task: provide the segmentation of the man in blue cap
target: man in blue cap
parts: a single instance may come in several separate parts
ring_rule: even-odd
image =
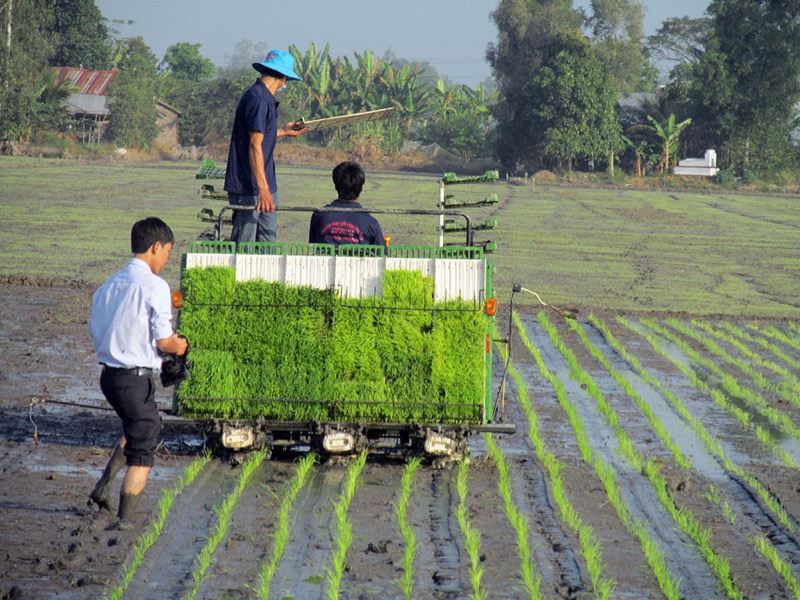
[[[233,216],[232,242],[255,241],[277,241],[277,216],[274,211],[277,204],[277,185],[273,154],[277,139],[283,137],[296,137],[306,133],[308,129],[297,129],[295,121],[278,128],[278,101],[274,96],[291,80],[298,81],[302,79],[294,72],[294,59],[290,53],[279,50],[270,50],[263,61],[252,65],[262,76],[242,95],[236,110],[232,131],[224,189],[228,192],[229,204],[252,207],[252,210],[235,210]]]

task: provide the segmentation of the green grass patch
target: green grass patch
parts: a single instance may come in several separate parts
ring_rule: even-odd
[[[119,600],[130,585],[147,552],[161,535],[169,512],[175,501],[182,491],[194,481],[211,459],[211,452],[204,452],[187,466],[175,486],[167,489],[162,493],[157,510],[157,515],[147,530],[134,541],[131,558],[125,569],[121,582],[111,590],[109,596],[110,600]]]
[[[384,274],[382,299],[342,299],[334,292],[261,281],[235,282],[232,268],[188,269],[184,281],[186,293],[179,325],[192,344],[190,377],[178,387],[178,400],[182,413],[227,418],[266,418],[293,421],[364,421],[410,423],[480,423],[483,417],[485,317],[477,304],[460,300],[434,303],[433,279],[414,271],[389,270]]]
[[[701,315],[712,313],[734,316],[797,318],[796,298],[800,297],[800,257],[797,246],[797,198],[670,192],[626,189],[603,190],[572,187],[521,186],[499,181],[492,185],[458,185],[457,200],[478,200],[490,193],[498,193],[499,204],[469,212],[476,222],[495,217],[502,226],[489,237],[500,245],[494,257],[500,297],[507,297],[513,281],[536,282],[536,289],[548,303],[580,305],[615,311],[678,311]],[[129,233],[133,221],[153,215],[163,218],[176,232],[176,257],[209,225],[196,220],[199,209],[210,206],[216,213],[225,203],[199,199],[196,161],[147,164],[0,157],[3,184],[0,188],[1,274],[67,277],[99,283],[122,265],[129,255]],[[368,172],[362,199],[365,206],[381,209],[435,209],[439,174]],[[323,206],[334,196],[329,169],[279,166],[280,202],[284,207]],[[437,217],[378,216],[383,229],[398,244],[429,245],[435,242]],[[310,214],[280,213],[279,238],[286,241],[307,241]],[[178,260],[172,260],[165,271],[165,278],[176,288],[179,278]]]

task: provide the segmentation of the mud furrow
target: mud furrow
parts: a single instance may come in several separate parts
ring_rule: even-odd
[[[368,464],[361,476],[359,486],[348,511],[353,525],[353,540],[348,556],[348,569],[342,581],[342,598],[392,598],[400,595],[396,581],[400,574],[402,542],[395,519],[394,504],[399,489],[398,485],[402,476],[403,466],[386,462],[379,462],[374,464]]]
[[[535,458],[535,452],[527,436],[527,420],[518,403],[513,400],[515,393],[514,382],[509,379],[507,392],[506,421],[516,424],[517,432],[512,435],[496,435],[497,443],[506,456],[513,480],[514,498],[520,511],[526,516],[531,526],[529,539],[533,556],[538,570],[542,577],[542,590],[553,590],[559,597],[570,598],[579,590],[589,587],[585,582],[577,554],[578,543],[564,529],[555,506],[551,501],[545,472]],[[495,366],[495,381],[502,377],[502,365],[498,361]],[[481,438],[476,438],[474,442],[482,442]]]
[[[531,536],[533,552],[543,579],[542,590],[550,588],[562,598],[573,598],[578,591],[590,587],[585,581],[573,545],[573,541],[562,528],[561,523],[558,519],[556,507],[551,503],[544,474],[537,464],[535,471],[531,468],[534,462],[521,459],[510,459],[509,464],[514,480],[515,494],[522,512],[527,516],[532,527]]]
[[[676,525],[661,507],[655,493],[647,479],[640,473],[634,472],[632,468],[620,455],[615,434],[596,409],[593,399],[571,378],[568,365],[560,352],[553,347],[548,337],[538,326],[527,320],[526,327],[529,336],[539,349],[548,367],[566,387],[568,395],[584,423],[590,448],[615,470],[620,492],[625,499],[634,521],[645,522],[651,538],[657,541],[663,553],[667,565],[673,574],[680,574],[680,589],[686,597],[721,598],[718,589],[709,587],[709,581],[716,580],[695,545],[678,533]]]
[[[679,442],[682,450],[691,460],[693,469],[700,475],[712,481],[716,486],[723,486],[728,495],[736,501],[742,513],[746,515],[756,524],[760,531],[767,533],[768,537],[781,543],[796,561],[800,565],[800,546],[796,537],[786,532],[784,528],[763,505],[755,492],[741,479],[724,467],[720,460],[707,450],[705,446],[695,433],[672,408],[664,399],[661,394],[646,383],[630,367],[625,359],[621,357],[607,345],[604,337],[592,326],[587,329],[593,343],[600,347],[615,369],[630,381],[633,387],[659,417],[670,435]],[[659,374],[663,380],[663,374]]]
[[[333,544],[334,516],[333,505],[340,492],[339,488],[347,470],[343,467],[321,466],[316,472],[312,481],[308,483],[298,497],[295,505],[289,543],[271,585],[275,597],[281,598],[286,596],[307,599],[324,597],[325,587],[325,570],[329,565]]]
[[[412,520],[417,529],[419,546],[416,563],[418,567],[416,574],[414,587],[419,597],[439,599],[460,599],[468,596],[467,587],[467,575],[468,561],[461,544],[456,541],[461,535],[454,516],[457,497],[455,490],[454,471],[440,471],[426,469],[418,474],[418,484],[415,484],[414,505]]]
[[[260,563],[271,549],[276,507],[280,500],[278,493],[292,472],[292,465],[278,462],[264,462],[244,492],[235,509],[229,532],[224,541],[216,551],[207,579],[200,591],[199,598],[249,598],[253,596],[253,587],[257,587]]]
[[[146,555],[126,593],[126,597],[176,599],[181,597],[191,585],[191,574],[196,556],[204,546],[211,524],[215,518],[213,508],[234,486],[238,475],[237,471],[215,459],[205,468],[192,485],[186,488],[173,505],[161,535]]]
[[[552,387],[540,374],[533,359],[520,340],[514,346],[514,360],[515,368],[526,383],[526,387],[535,407],[544,441],[560,462],[566,494],[580,518],[592,527],[602,548],[602,576],[615,583],[613,598],[635,599],[659,596],[659,592],[654,578],[646,563],[639,544],[620,523],[617,514],[611,506],[602,484],[597,478],[592,466],[582,461],[572,429],[561,408]],[[581,569],[586,568],[585,557],[581,553]],[[583,579],[587,588],[589,584],[589,573]],[[527,418],[520,417],[522,423],[527,427]],[[559,519],[559,525],[564,527],[564,522]]]

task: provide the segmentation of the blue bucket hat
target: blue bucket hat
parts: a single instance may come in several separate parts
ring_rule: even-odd
[[[263,62],[256,62],[252,63],[253,68],[263,74],[265,68],[270,69],[277,72],[291,80],[302,80],[294,71],[294,58],[289,52],[273,49],[268,52]]]

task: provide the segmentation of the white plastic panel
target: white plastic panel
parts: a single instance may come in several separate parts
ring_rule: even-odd
[[[318,289],[329,289],[334,282],[334,274],[335,258],[330,256],[286,256],[286,265],[284,283],[294,286],[306,286]]]
[[[441,259],[436,259],[434,276],[435,284],[435,301],[439,302],[461,298],[465,300],[477,302],[481,301],[481,293],[485,285],[485,264],[483,260]]]
[[[268,281],[279,281],[291,286],[308,286],[317,289],[329,289],[333,286],[344,297],[370,297],[381,293],[381,284],[384,271],[401,269],[421,271],[425,276],[434,276],[435,288],[435,298],[437,302],[461,298],[468,301],[480,302],[485,285],[485,260],[401,258],[261,255],[192,253],[186,255],[186,268],[220,266],[235,267],[237,281],[260,279]]]
[[[286,263],[286,257],[281,255],[237,255],[236,264],[236,281],[247,281],[255,279],[261,279],[272,282],[279,281],[284,281],[285,277]]]
[[[186,269],[198,267],[204,268],[213,267],[234,267],[236,262],[236,255],[232,254],[217,254],[195,253],[190,253],[186,255]]]
[[[385,260],[384,258],[368,257],[336,257],[334,286],[344,298],[359,298],[372,297],[380,294]]]

